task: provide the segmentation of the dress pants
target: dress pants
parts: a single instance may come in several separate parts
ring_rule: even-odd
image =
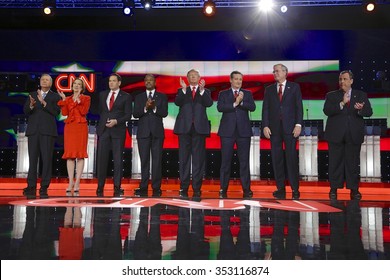
[[[193,124],[190,132],[186,134],[179,134],[179,159],[180,163],[179,165],[180,179],[181,183],[179,188],[183,190],[188,190],[190,182],[191,164],[192,159],[192,185],[194,191],[200,191],[201,189],[205,168],[205,155],[206,151],[205,144],[206,135],[198,134],[195,129]]]
[[[250,170],[249,166],[250,148],[251,137],[242,137],[238,136],[237,129],[232,137],[221,137],[221,151],[222,157],[221,157],[220,180],[220,188],[226,191],[229,183],[231,170],[231,163],[233,155],[234,149],[235,142],[237,146],[237,154],[239,159],[240,171],[240,176],[242,187],[244,191],[250,191]]]
[[[139,152],[141,164],[141,177],[140,188],[146,190],[147,190],[148,186],[150,170],[150,161],[152,158],[152,166],[151,170],[152,178],[152,190],[161,190],[162,168],[162,157],[163,145],[164,137],[155,137],[150,133],[149,137],[143,138],[137,138]]]
[[[112,151],[114,166],[114,187],[119,188],[121,187],[121,180],[123,176],[123,157],[124,143],[125,137],[121,138],[112,138],[110,134],[109,130],[106,129],[103,134],[99,137],[98,142],[97,161],[98,169],[97,167],[98,187],[99,189],[103,189],[106,180],[109,156],[110,149]]]
[[[28,145],[29,163],[29,167],[27,179],[28,187],[35,188],[37,183],[38,163],[39,157],[41,157],[42,163],[42,173],[41,188],[47,188],[49,187],[52,175],[52,166],[53,152],[55,140],[55,137],[47,135],[36,133],[36,134],[28,136]]]
[[[297,191],[299,188],[299,165],[297,152],[296,147],[297,138],[294,138],[292,133],[288,134],[283,133],[283,127],[281,122],[279,131],[272,131],[271,140],[271,155],[274,174],[277,188],[281,190],[285,190],[285,182],[288,177],[292,190]],[[284,143],[285,150],[283,150],[283,145]]]
[[[359,183],[359,178],[360,168],[359,170],[361,144],[355,144],[352,140],[349,130],[347,130],[344,137],[342,141],[337,143],[331,142],[328,143],[329,147],[329,175],[330,187],[334,189],[339,188],[343,188],[344,182],[346,180],[346,188],[353,190],[357,190]]]

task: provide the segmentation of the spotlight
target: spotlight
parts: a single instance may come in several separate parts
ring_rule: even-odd
[[[207,0],[204,2],[203,9],[203,13],[207,16],[212,16],[214,15],[216,11],[216,7],[215,3],[211,0]]]
[[[288,9],[289,8],[285,5],[282,5],[280,9],[282,13],[286,13]]]
[[[141,0],[141,4],[146,10],[150,10],[153,6],[155,4],[155,0]]]
[[[133,11],[134,7],[134,2],[130,0],[123,0],[123,11],[124,15],[131,16],[135,13]]]
[[[53,15],[55,10],[56,5],[56,1],[54,0],[46,0],[48,1],[44,1],[42,2],[43,8],[43,13],[46,15]]]
[[[48,15],[52,14],[52,7],[44,7],[43,11],[44,13],[44,14]]]
[[[264,12],[268,12],[268,11],[272,10],[273,6],[274,8],[274,4],[273,0],[260,0],[258,6],[260,10],[260,11]]]
[[[367,1],[369,2],[366,2],[366,11],[371,12],[375,9],[375,2],[371,1]]]

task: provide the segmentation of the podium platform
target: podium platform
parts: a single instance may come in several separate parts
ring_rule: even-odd
[[[304,120],[302,127],[301,134],[299,137],[299,173],[302,178],[308,180],[318,180],[318,143],[319,139],[323,134],[323,120]]]
[[[364,141],[361,147],[360,156],[360,173],[361,181],[381,182],[381,167],[380,144],[380,137],[386,135],[387,127],[387,119],[365,119],[365,132]]]

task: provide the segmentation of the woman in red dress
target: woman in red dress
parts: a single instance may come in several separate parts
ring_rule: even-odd
[[[65,192],[72,192],[70,191],[78,192],[82,173],[84,168],[84,158],[88,158],[87,150],[88,134],[88,128],[86,116],[89,110],[91,98],[83,94],[85,90],[85,83],[77,77],[72,84],[73,94],[67,98],[63,92],[59,92],[59,95],[63,98],[57,103],[61,108],[62,115],[68,117],[65,119],[64,138],[64,153],[62,158],[67,160],[67,168],[69,180],[69,185]],[[76,170],[76,181],[74,178],[75,168]]]

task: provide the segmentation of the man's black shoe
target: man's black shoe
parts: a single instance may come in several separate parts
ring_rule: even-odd
[[[152,193],[152,196],[155,197],[159,197],[163,194],[162,193],[161,189],[154,189]]]
[[[23,189],[23,195],[35,195],[36,193],[36,187],[31,187],[29,186]]]
[[[197,198],[201,197],[201,191],[194,191],[193,193],[193,197],[199,197]]]
[[[134,194],[138,196],[147,196],[148,191],[147,188],[137,188],[134,190]]]
[[[278,199],[285,199],[286,197],[286,193],[284,189],[279,189],[273,192],[273,196]]]
[[[182,189],[180,189],[179,194],[180,197],[184,198],[188,197],[188,190]]]
[[[297,190],[293,190],[292,195],[292,199],[297,200],[299,200],[300,196],[300,192]]]
[[[352,200],[360,200],[362,197],[361,193],[357,190],[351,190],[351,191],[350,195]]]
[[[220,189],[219,193],[219,197],[222,198],[227,198],[227,190],[223,189]]]
[[[99,197],[102,197],[103,195],[103,188],[99,187],[98,187],[96,191],[96,195]]]
[[[337,200],[337,189],[335,188],[331,188],[330,192],[329,193],[329,198],[332,200]]]
[[[118,187],[114,186],[114,194],[119,194],[120,195],[124,194],[124,190],[120,187]]]
[[[48,196],[47,189],[49,188],[45,187],[41,187],[39,191],[40,196]]]
[[[245,190],[243,194],[243,198],[252,198],[253,196],[253,192],[250,190]]]

